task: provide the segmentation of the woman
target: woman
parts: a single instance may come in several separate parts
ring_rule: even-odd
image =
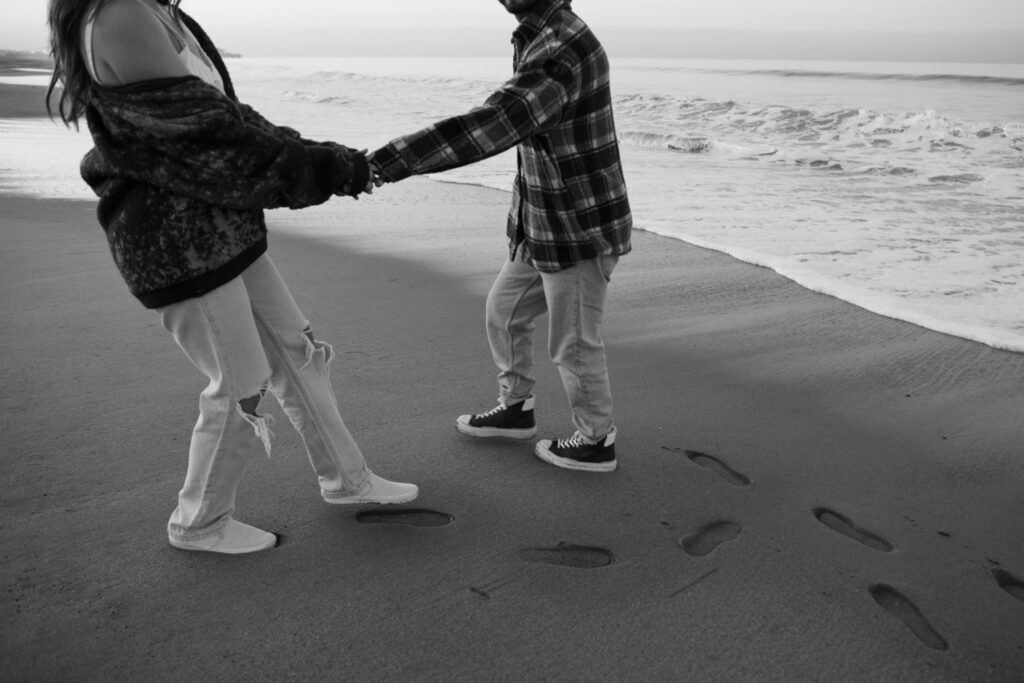
[[[208,37],[172,0],[50,0],[49,21],[55,70],[47,96],[48,110],[59,80],[64,84],[57,108],[66,126],[86,117],[95,146],[82,160],[82,176],[99,197],[98,213],[115,261],[132,294],[160,315],[162,324],[210,383],[200,395],[200,416],[192,434],[186,479],[168,524],[169,542],[176,548],[234,554],[253,552],[276,545],[277,536],[234,519],[235,492],[257,441],[270,453],[270,418],[256,413],[261,398],[269,388],[303,439],[326,503],[405,503],[418,496],[416,485],[388,481],[372,473],[342,420],[328,375],[332,347],[316,338],[268,255],[263,209],[281,207],[298,208],[323,203],[334,195],[355,196],[371,187],[365,154],[334,143],[307,140],[291,129],[273,125],[236,99],[226,68]]]

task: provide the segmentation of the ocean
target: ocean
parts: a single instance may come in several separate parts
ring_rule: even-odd
[[[612,55],[612,91],[624,166],[637,228],[720,251],[776,271],[804,286],[887,316],[1002,349],[1024,353],[1024,64],[831,63],[709,60],[617,59]],[[510,58],[387,58],[268,59],[242,58],[227,61],[241,98],[275,122],[294,127],[309,137],[336,140],[351,147],[372,149],[393,138],[478,105],[511,73]],[[89,146],[89,138],[43,120],[0,121],[0,190],[56,197],[90,197],[77,175],[77,159]],[[476,184],[508,191],[515,173],[515,154],[508,152],[475,165],[431,177],[437,181]],[[37,82],[45,76],[28,74],[5,82]],[[504,216],[495,216],[496,241],[501,237]]]

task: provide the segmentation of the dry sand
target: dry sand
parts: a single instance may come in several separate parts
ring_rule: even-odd
[[[0,532],[0,678],[7,680],[396,680],[1019,681],[1024,675],[1024,357],[887,319],[801,288],[772,271],[641,231],[614,276],[604,328],[615,394],[620,470],[608,476],[562,471],[534,458],[531,444],[472,440],[453,429],[455,415],[491,407],[497,392],[482,323],[483,297],[504,256],[506,193],[412,179],[367,197],[302,212],[272,212],[272,255],[317,331],[338,352],[332,375],[344,415],[376,472],[420,484],[422,497],[397,516],[324,506],[298,439],[280,412],[273,460],[255,456],[239,495],[238,518],[285,535],[280,548],[242,558],[190,553],[168,547],[163,531],[182,477],[201,380],[156,320],[131,298],[114,270],[91,204],[0,196],[0,251],[3,481]],[[565,436],[569,429],[567,401],[540,343],[538,415],[542,436]]]

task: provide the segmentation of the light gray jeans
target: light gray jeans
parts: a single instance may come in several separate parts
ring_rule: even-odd
[[[532,395],[535,383],[533,355],[534,320],[546,312],[549,316],[548,352],[557,366],[572,409],[572,423],[581,434],[591,440],[599,440],[612,430],[612,399],[604,346],[599,330],[603,315],[608,283],[618,260],[618,256],[606,256],[583,261],[570,268],[554,273],[540,272],[523,260],[506,260],[487,297],[486,306],[486,330],[493,358],[499,370],[498,381],[501,401],[513,403]]]
[[[257,415],[255,405],[268,388],[302,438],[325,499],[357,492],[365,485],[369,473],[363,455],[343,422],[329,376],[329,365],[333,352],[329,345],[313,338],[310,327],[270,258],[265,253],[237,278],[206,294],[159,309],[162,323],[195,366],[210,380],[199,399],[200,414],[192,434],[186,478],[168,525],[168,534],[181,540],[195,541],[220,529],[234,510],[237,487],[251,455],[262,446],[270,454],[270,417]]]

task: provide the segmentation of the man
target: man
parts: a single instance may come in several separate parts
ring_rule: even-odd
[[[599,331],[608,282],[619,257],[630,251],[631,217],[613,122],[607,58],[602,46],[584,22],[570,10],[571,0],[498,0],[520,22],[513,35],[515,74],[480,107],[393,141],[371,155],[371,166],[379,182],[394,182],[414,174],[438,172],[475,162],[517,146],[518,168],[507,226],[510,253],[486,299],[486,328],[492,354],[499,369],[499,406],[483,413],[459,416],[455,427],[469,436],[529,439],[537,434],[534,417],[533,320],[547,311],[549,315],[549,353],[558,368],[572,408],[573,437],[538,441],[535,455],[561,468],[606,473],[616,469],[611,393],[604,348]]]

